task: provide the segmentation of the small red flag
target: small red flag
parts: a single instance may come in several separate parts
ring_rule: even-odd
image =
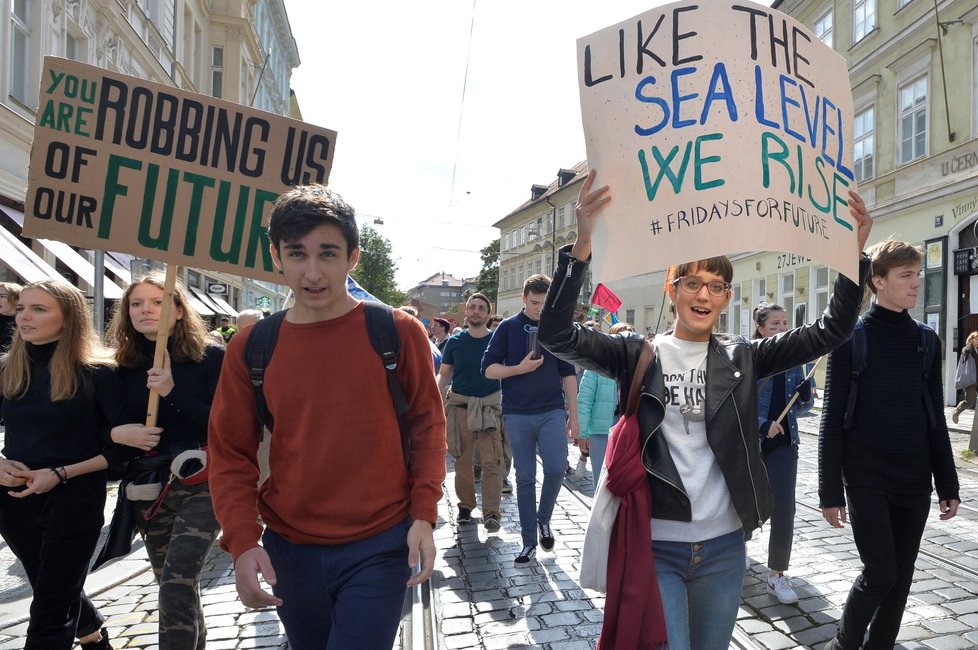
[[[592,303],[601,307],[610,312],[615,312],[622,306],[622,301],[609,289],[603,283],[599,283],[595,286]]]

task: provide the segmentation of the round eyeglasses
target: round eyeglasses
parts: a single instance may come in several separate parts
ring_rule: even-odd
[[[731,286],[729,283],[718,281],[705,282],[700,278],[693,276],[682,276],[673,280],[672,285],[681,287],[686,292],[692,294],[698,294],[705,284],[710,294],[717,297],[722,297],[730,290]]]

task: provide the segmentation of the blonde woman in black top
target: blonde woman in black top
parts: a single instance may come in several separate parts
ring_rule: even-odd
[[[0,360],[0,411],[6,427],[0,470],[0,502],[0,533],[23,565],[34,592],[24,649],[29,650],[70,650],[77,636],[85,649],[111,649],[103,628],[104,619],[82,590],[102,526],[106,491],[106,468],[120,450],[109,443],[109,429],[116,420],[121,400],[121,385],[113,371],[111,359],[99,346],[83,294],[63,281],[46,280],[25,286],[17,305],[16,330],[9,350]]]

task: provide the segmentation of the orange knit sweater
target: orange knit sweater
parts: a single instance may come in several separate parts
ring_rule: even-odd
[[[404,418],[411,438],[411,476],[406,471],[398,426],[384,368],[369,339],[362,304],[340,318],[309,324],[282,323],[275,350],[265,374],[265,394],[275,424],[269,453],[270,477],[258,488],[258,427],[253,391],[243,357],[246,335],[241,333],[230,342],[210,417],[210,483],[216,515],[224,530],[221,546],[235,558],[259,544],[261,522],[293,543],[333,545],[358,541],[382,532],[408,516],[435,523],[445,469],[445,418],[433,371],[431,352],[423,326],[409,314],[393,310],[400,340],[397,375],[410,408]]]

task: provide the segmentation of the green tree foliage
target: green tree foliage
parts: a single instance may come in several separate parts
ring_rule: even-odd
[[[497,302],[497,293],[499,281],[499,270],[500,240],[496,239],[491,243],[480,251],[483,267],[476,278],[476,291],[483,293],[488,297],[495,306]]]
[[[398,290],[395,279],[395,273],[397,268],[392,255],[392,248],[388,240],[368,225],[363,225],[360,232],[360,244],[361,252],[358,264],[351,274],[354,279],[367,291],[382,301],[395,307],[405,304],[407,299],[406,294]]]

